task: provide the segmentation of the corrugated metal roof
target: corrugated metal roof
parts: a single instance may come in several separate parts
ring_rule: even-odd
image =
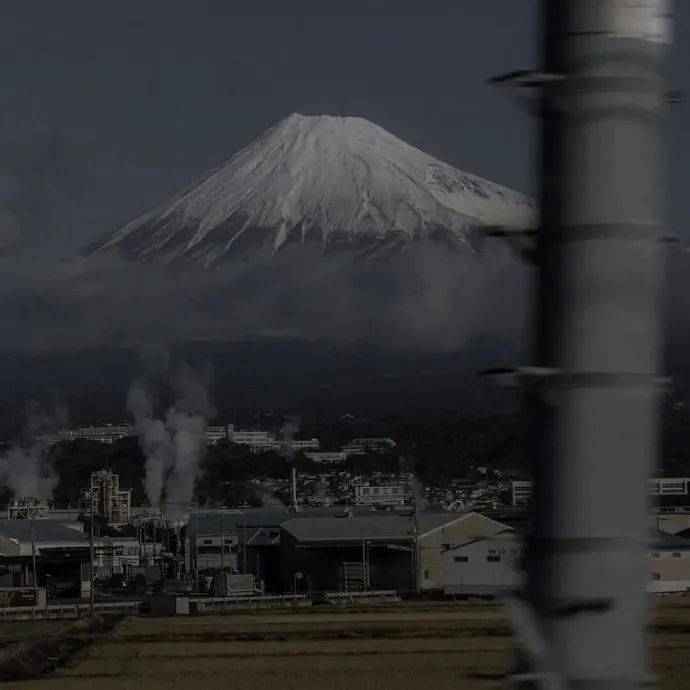
[[[67,526],[57,521],[49,519],[19,520],[0,519],[0,536],[9,539],[14,539],[23,542],[31,541],[32,533],[34,541],[43,543],[52,542],[58,543],[63,542],[81,542],[86,540],[84,534],[76,529]]]
[[[678,551],[690,549],[690,539],[684,538],[684,536],[670,534],[656,529],[652,529],[650,543],[651,547],[656,550],[678,550]]]
[[[403,516],[382,515],[376,516],[331,517],[306,519],[290,519],[281,526],[299,541],[307,542],[318,541],[329,541],[394,540],[399,541],[412,539],[415,535],[415,526],[410,518]],[[418,536],[422,536],[436,529],[477,514],[441,513],[437,514],[418,514],[416,520],[418,527]]]
[[[383,510],[374,510],[367,506],[334,506],[330,507],[305,507],[296,512],[266,508],[248,508],[245,517],[242,510],[234,509],[199,510],[190,514],[187,525],[188,534],[203,534],[209,536],[216,536],[222,534],[241,534],[244,525],[248,531],[260,528],[278,528],[285,522],[289,520],[321,517],[340,518],[351,512],[356,516],[366,516],[375,519],[410,513],[410,508],[389,511]],[[418,515],[426,514],[419,511]]]

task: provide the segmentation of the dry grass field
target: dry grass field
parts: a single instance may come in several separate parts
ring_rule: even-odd
[[[382,690],[386,688],[425,690],[504,688],[513,663],[513,644],[509,623],[499,605],[488,603],[408,604],[358,611],[344,611],[263,612],[187,618],[129,618],[121,622],[112,632],[99,639],[70,664],[40,679],[4,683],[3,690],[176,690],[233,688],[239,690],[314,690],[319,687],[337,690]],[[662,690],[690,689],[690,597],[663,601],[657,608],[654,629],[650,636],[654,664]]]

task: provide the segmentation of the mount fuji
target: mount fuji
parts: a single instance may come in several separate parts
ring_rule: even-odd
[[[193,263],[209,268],[227,260],[280,253],[290,244],[310,244],[323,253],[345,250],[360,255],[382,256],[405,250],[412,241],[438,239],[474,253],[471,240],[475,229],[482,226],[529,227],[535,225],[536,207],[532,200],[507,188],[455,168],[410,145],[365,119],[354,117],[310,116],[292,114],[202,179],[162,205],[89,248],[88,252],[116,252],[124,258],[140,261],[154,260],[166,263]]]

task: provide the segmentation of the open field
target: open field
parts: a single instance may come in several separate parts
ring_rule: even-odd
[[[207,689],[314,690],[318,688],[358,690],[408,689],[441,690],[461,687],[465,690],[504,688],[514,660],[514,646],[509,623],[500,606],[492,603],[451,603],[443,604],[406,604],[359,611],[322,609],[305,612],[263,612],[188,618],[127,618],[110,633],[102,636],[68,665],[40,679],[5,683],[6,690],[86,690],[97,686],[99,690],[189,690],[190,686]],[[655,670],[659,675],[659,686],[665,690],[690,689],[690,597],[660,602],[650,637]]]

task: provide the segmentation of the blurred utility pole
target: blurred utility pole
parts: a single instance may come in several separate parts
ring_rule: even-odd
[[[90,580],[89,595],[89,615],[94,616],[95,593],[94,589],[95,583],[95,579],[94,562],[95,558],[94,539],[94,505],[93,486],[89,495],[90,502],[89,513],[89,576]]]
[[[647,582],[650,530],[647,524],[647,478],[657,459],[658,374],[660,355],[660,296],[664,210],[663,140],[665,100],[664,60],[671,27],[669,3],[662,0],[543,0],[543,71],[522,76],[524,84],[541,88],[542,146],[542,222],[535,253],[538,270],[536,367],[528,371],[532,387],[536,493],[525,626],[532,641],[532,675],[523,679],[542,687],[611,690],[637,688],[649,683],[645,630],[648,620]]]

